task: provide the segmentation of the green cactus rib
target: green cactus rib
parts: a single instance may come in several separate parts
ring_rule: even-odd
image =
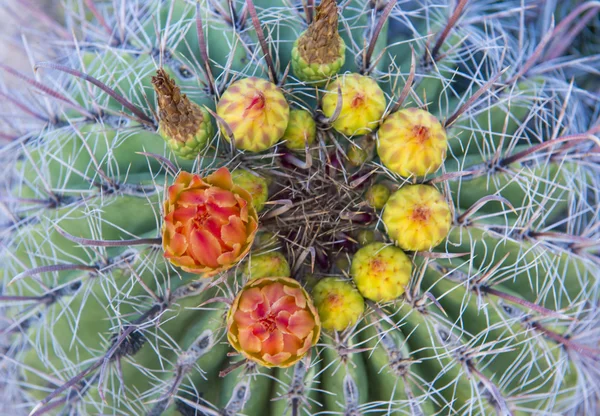
[[[20,73],[4,62],[0,67],[36,94],[18,94],[8,81],[0,81],[2,139],[11,139],[0,151],[6,179],[0,180],[0,386],[2,414],[196,415],[512,415],[597,414],[599,410],[600,227],[599,100],[592,89],[599,49],[594,37],[596,1],[573,7],[550,2],[523,7],[520,1],[480,2],[432,0],[419,1],[338,1],[338,29],[345,46],[340,74],[357,73],[373,79],[386,94],[386,116],[402,108],[421,108],[433,114],[447,130],[448,150],[443,167],[422,177],[401,178],[377,158],[377,126],[367,135],[347,137],[331,128],[344,104],[326,119],[321,101],[331,79],[303,82],[292,69],[294,43],[313,21],[319,2],[271,0],[147,0],[116,2],[64,2],[65,27],[51,23],[45,54],[26,45],[37,62],[35,76]],[[412,264],[411,279],[400,298],[380,304],[367,300],[360,320],[342,331],[322,331],[319,343],[290,368],[267,368],[246,359],[228,344],[226,316],[234,297],[251,277],[281,269],[309,291],[323,278],[342,279],[353,286],[349,268],[355,253],[370,242],[392,243],[381,220],[381,204],[368,204],[368,192],[375,183],[393,192],[409,183],[436,186],[451,207],[452,226],[443,242],[428,252],[406,252]],[[270,194],[259,216],[259,231],[249,256],[209,280],[180,270],[162,255],[163,204],[176,175],[183,171],[205,176],[221,167],[257,175]],[[243,152],[224,136],[229,131],[215,111],[222,95],[235,81],[252,77],[274,81],[290,106],[315,120],[316,136],[305,148],[279,143],[261,153]],[[214,136],[184,159],[160,136],[156,94],[150,80],[160,67],[189,98],[214,118]],[[272,257],[287,266],[268,268],[262,262]],[[46,16],[29,1],[22,4],[36,16]],[[563,38],[584,46],[568,49]],[[557,25],[543,18],[556,13]]]

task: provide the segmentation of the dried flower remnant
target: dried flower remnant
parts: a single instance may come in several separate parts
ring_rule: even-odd
[[[191,101],[185,94],[181,94],[180,88],[176,85],[174,80],[162,69],[158,69],[156,76],[152,76],[152,84],[157,94],[159,110],[159,132],[173,152],[178,156],[184,159],[194,159],[208,144],[214,133],[213,126],[208,111]]]
[[[338,12],[336,0],[323,0],[317,8],[317,12],[314,20],[295,42],[292,51],[292,69],[296,77],[302,81],[309,82],[322,82],[338,73],[345,62],[345,52],[346,46],[338,31]]]

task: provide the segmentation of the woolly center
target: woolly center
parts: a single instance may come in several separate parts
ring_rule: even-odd
[[[417,143],[421,144],[429,140],[430,136],[430,131],[428,130],[430,129],[425,126],[421,125],[415,125],[412,130],[412,132],[414,139]]]
[[[431,210],[427,206],[419,205],[414,208],[412,215],[412,219],[415,221],[419,221],[424,222],[428,220],[430,218],[431,214]]]

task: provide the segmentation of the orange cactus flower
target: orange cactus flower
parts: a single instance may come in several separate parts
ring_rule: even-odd
[[[307,293],[296,280],[286,277],[267,277],[251,281],[239,292],[232,305],[227,317],[228,339],[231,345],[247,358],[267,367],[288,367],[300,360],[319,339],[321,324],[315,306]]]
[[[249,251],[258,227],[258,219],[250,194],[239,186],[234,185],[229,170],[221,167],[214,173],[203,178],[198,175],[182,171],[169,188],[164,206],[164,220],[162,230],[164,256],[173,264],[188,272],[210,277],[233,266],[243,258]]]

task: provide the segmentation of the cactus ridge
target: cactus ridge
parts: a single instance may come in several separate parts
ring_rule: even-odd
[[[597,414],[600,401],[600,290],[598,266],[600,262],[600,101],[597,83],[599,54],[597,2],[547,1],[523,6],[522,1],[360,1],[198,0],[64,1],[59,24],[28,0],[21,6],[44,24],[44,34],[25,29],[23,41],[36,69],[26,74],[0,62],[0,96],[0,157],[5,173],[0,182],[0,380],[1,414],[228,415],[372,414],[377,415],[512,415]],[[410,276],[395,298],[366,299],[345,328],[323,328],[317,344],[289,368],[265,367],[238,354],[228,342],[228,312],[243,287],[254,278],[293,278],[308,292],[335,283],[360,301],[373,281],[353,282],[353,258],[362,247],[390,247],[408,232],[405,218],[395,218],[393,231],[385,219],[395,213],[392,202],[370,203],[366,194],[377,185],[393,194],[419,187],[437,190],[451,221],[447,237],[421,247],[403,247]],[[177,175],[186,171],[204,177],[222,168],[256,175],[268,193],[250,255],[209,279],[183,270],[164,258],[161,233],[165,219],[164,204]],[[241,150],[227,120],[244,122],[243,114],[217,112],[221,97],[235,96],[228,87],[256,79],[286,99],[280,104],[315,120],[315,139],[286,148],[285,141]],[[416,175],[388,167],[378,155],[378,128],[389,117],[407,109],[424,110],[441,125],[449,142],[441,163]],[[366,128],[339,129],[348,105],[341,90],[343,78],[366,78],[384,93],[385,112]],[[318,64],[342,50],[344,57],[331,72],[306,79],[292,70],[296,43],[311,49]],[[287,276],[265,276],[260,265],[272,253]],[[183,150],[167,139],[183,136]],[[413,233],[427,240],[427,225]],[[319,302],[336,301],[320,292]],[[200,138],[190,139],[206,121]]]

